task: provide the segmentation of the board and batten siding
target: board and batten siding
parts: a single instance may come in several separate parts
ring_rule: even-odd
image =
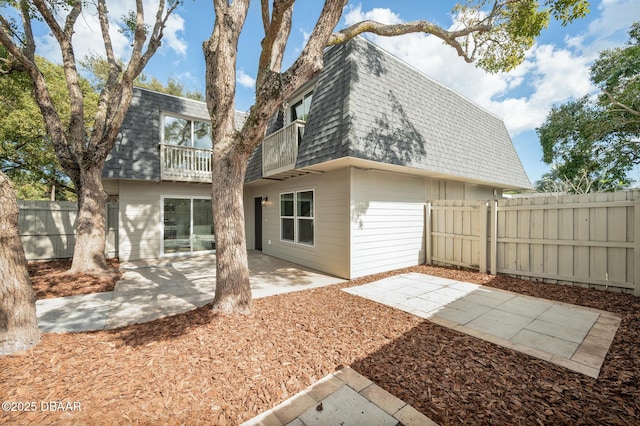
[[[426,185],[426,180],[422,178],[369,170],[351,169],[351,278],[382,272],[423,263],[425,258],[424,246],[424,212]]]
[[[119,190],[119,249],[120,259],[125,261],[156,258],[160,256],[161,237],[162,233],[161,212],[161,196],[210,197],[211,184],[162,183],[135,181],[120,181]]]
[[[249,249],[255,247],[254,236],[254,198],[259,197],[268,197],[269,205],[262,208],[262,253],[276,257],[343,278],[348,278],[349,270],[349,173],[348,168],[321,174],[313,174],[262,186],[246,188],[244,196],[247,240]],[[280,212],[279,199],[281,193],[300,191],[314,190],[315,244],[310,246],[280,240]]]

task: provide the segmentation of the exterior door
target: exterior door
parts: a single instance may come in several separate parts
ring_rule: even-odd
[[[256,250],[262,251],[262,197],[255,197],[254,200],[254,217],[255,241],[254,245]]]
[[[185,198],[168,198],[163,198],[163,241],[162,254],[190,253],[194,252],[211,251],[215,249],[211,199]]]

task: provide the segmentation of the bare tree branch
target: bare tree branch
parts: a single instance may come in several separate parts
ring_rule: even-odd
[[[605,89],[602,89],[603,93],[607,96],[612,103],[613,104],[621,108],[627,112],[635,116],[640,117],[640,111],[635,110],[632,108],[620,102],[609,92]]]
[[[72,43],[72,38],[76,21],[82,11],[82,0],[73,0],[71,9],[65,20],[64,28],[60,28],[49,3],[44,0],[33,0],[34,4],[54,35],[61,49],[63,62],[63,66],[70,98],[70,118],[67,133],[67,142],[78,157],[82,151],[83,147],[85,129],[84,124],[84,97],[80,85],[80,80],[76,65],[75,55]]]
[[[270,24],[270,20],[269,7],[268,0],[261,0],[261,13],[264,31],[265,33],[265,37],[269,30]]]
[[[169,0],[171,6],[166,8],[166,0],[159,0],[155,24],[148,39],[144,19],[143,0],[136,0],[135,23],[128,22],[133,28],[133,43],[131,56],[124,73],[115,57],[109,31],[109,22],[106,0],[96,0],[96,5],[109,67],[109,74],[98,101],[97,110],[92,122],[84,120],[84,100],[72,42],[75,24],[85,5],[91,4],[85,0],[66,0],[62,2],[43,0],[21,0],[20,5],[26,37],[30,37],[30,28],[32,16],[29,12],[36,11],[55,37],[61,50],[71,110],[69,124],[65,128],[48,91],[46,82],[37,65],[29,48],[24,49],[15,42],[18,38],[7,32],[8,24],[1,15],[0,42],[6,46],[10,54],[25,67],[35,86],[35,96],[60,163],[75,185],[78,193],[78,213],[76,225],[76,246],[72,269],[77,272],[96,271],[105,271],[104,250],[105,220],[101,213],[104,200],[101,179],[101,173],[106,157],[112,148],[132,99],[133,81],[159,47],[168,18],[180,3],[180,0]],[[67,13],[62,28],[57,13],[61,9]],[[29,8],[32,3],[36,9]]]
[[[26,57],[35,62],[35,47],[36,49],[31,23],[29,17],[29,6],[27,0],[21,0],[20,3],[21,16],[24,30],[23,51]]]
[[[262,49],[259,62],[257,81],[257,85],[262,84],[268,72],[280,72],[280,69],[287,41],[289,37],[291,26],[292,11],[294,0],[275,0],[273,4],[272,16],[267,18],[270,23],[266,28],[265,37],[262,41]]]
[[[424,33],[436,36],[455,49],[459,56],[463,57],[466,62],[473,62],[474,57],[468,53],[457,39],[474,33],[491,31],[492,25],[485,23],[479,23],[457,31],[448,31],[434,24],[424,20],[419,20],[406,23],[396,24],[383,24],[373,21],[362,21],[331,35],[327,45],[341,44],[365,32],[387,37],[402,35],[412,33]]]

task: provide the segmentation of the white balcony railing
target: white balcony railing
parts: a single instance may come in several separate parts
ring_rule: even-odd
[[[160,144],[161,168],[161,176],[162,180],[184,181],[195,182],[211,182],[211,155],[212,151],[209,149],[196,148],[179,146],[176,145]]]
[[[299,138],[301,137],[304,131],[305,121],[297,120],[266,137],[262,144],[262,160],[263,176],[268,177],[286,171],[293,170],[297,159]]]

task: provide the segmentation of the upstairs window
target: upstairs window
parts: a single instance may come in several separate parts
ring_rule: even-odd
[[[194,120],[168,115],[164,115],[163,121],[164,126],[163,139],[162,143],[166,144],[173,145],[206,149],[212,149],[211,130],[210,124],[206,122]]]
[[[291,106],[290,112],[291,122],[298,120],[307,121],[310,109],[312,98],[313,92],[309,92]]]
[[[307,190],[280,194],[280,210],[281,232],[281,240],[312,246],[314,245],[314,224],[315,220],[314,211],[314,190]]]

